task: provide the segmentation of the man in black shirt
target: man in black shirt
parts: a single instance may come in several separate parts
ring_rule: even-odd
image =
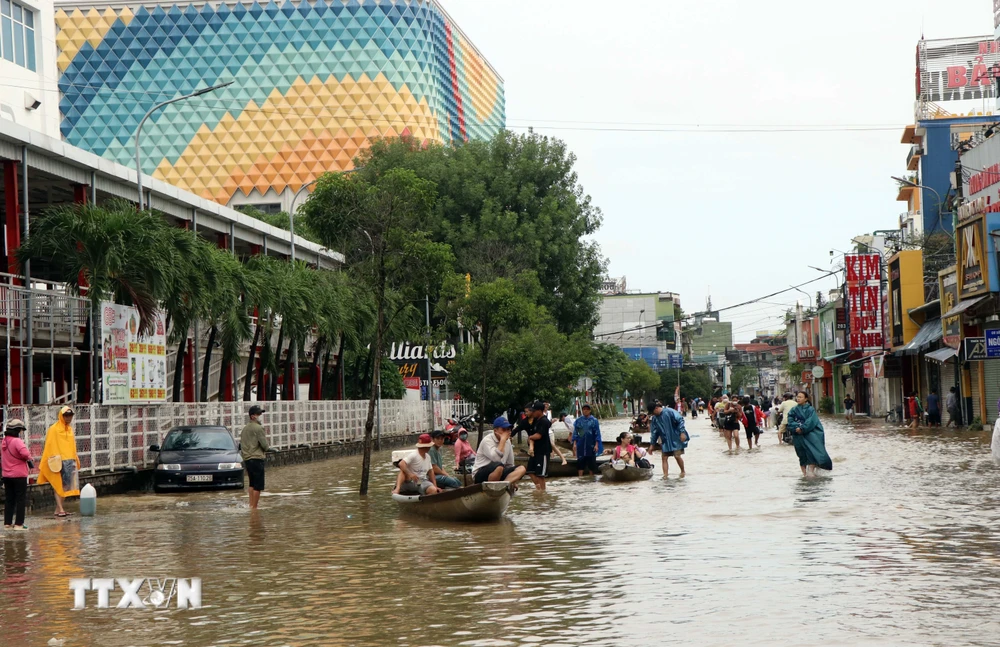
[[[528,474],[538,491],[545,492],[549,457],[553,450],[559,455],[563,465],[568,463],[558,447],[552,444],[550,434],[551,422],[545,414],[545,406],[543,402],[538,401],[532,404],[530,415],[531,424],[529,437],[529,449]]]

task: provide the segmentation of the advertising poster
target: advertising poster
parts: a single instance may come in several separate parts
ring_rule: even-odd
[[[127,307],[104,302],[101,307],[102,369],[103,403],[113,405],[129,405],[129,335],[127,327]]]
[[[958,350],[961,345],[961,314],[948,317],[943,316],[956,306],[959,302],[958,295],[957,270],[955,266],[950,268],[939,272],[939,292],[941,300],[941,304],[943,335],[943,343],[949,347]]]
[[[987,260],[985,253],[984,217],[978,216],[959,224],[956,236],[957,258],[958,262],[957,273],[959,299],[965,299],[989,293],[990,287]]]
[[[137,331],[139,318],[136,310],[130,308],[129,332],[132,340],[129,347],[130,367],[130,402],[135,403],[158,402],[166,400],[166,345],[165,324],[162,314],[157,313],[153,333],[148,336],[140,336]]]
[[[849,341],[850,350],[882,350],[884,345],[883,322],[883,305],[881,279],[881,255],[877,253],[869,254],[849,254],[845,256]]]
[[[135,308],[104,302],[101,307],[101,336],[103,403],[113,406],[166,401],[166,345],[165,324],[162,314],[157,314],[154,333],[146,338],[138,335],[139,315]]]

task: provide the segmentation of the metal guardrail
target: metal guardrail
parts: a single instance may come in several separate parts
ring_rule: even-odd
[[[73,425],[82,474],[96,474],[151,467],[155,455],[147,450],[150,445],[160,443],[168,430],[177,425],[222,425],[237,439],[245,423],[250,402],[214,402],[210,403],[169,403],[135,406],[75,405]],[[363,440],[368,401],[279,401],[260,403],[267,411],[263,421],[269,444],[279,449]],[[430,418],[427,401],[381,400],[381,436],[390,437],[429,432]],[[58,405],[4,406],[4,419],[21,418],[28,428],[23,436],[35,463],[32,475],[37,474],[47,430],[57,419]],[[473,412],[473,404],[462,401],[434,401],[434,426],[441,429],[449,417],[456,418]]]

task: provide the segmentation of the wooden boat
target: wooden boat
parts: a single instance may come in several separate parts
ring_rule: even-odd
[[[436,495],[409,495],[393,494],[391,498],[398,503],[401,512],[442,521],[467,522],[494,521],[502,518],[513,496],[514,484],[502,481],[498,482],[488,482],[451,490],[446,490]]]
[[[567,465],[564,466],[556,455],[550,457],[548,468],[548,478],[578,476],[577,459],[572,456],[567,456]],[[515,456],[515,465],[523,466],[527,467],[529,456],[525,453],[520,453]],[[597,462],[599,468],[610,461],[610,456],[597,456]]]
[[[612,482],[630,482],[649,479],[653,476],[653,468],[643,468],[632,466],[616,466],[610,463],[604,463],[600,468],[602,480]]]

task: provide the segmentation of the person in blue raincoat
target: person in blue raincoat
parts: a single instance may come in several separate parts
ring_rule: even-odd
[[[799,460],[803,476],[815,477],[817,467],[832,471],[833,465],[825,447],[825,433],[816,411],[812,406],[809,394],[803,391],[799,391],[796,396],[797,405],[789,411],[788,416],[787,429],[791,434],[794,447]]]
[[[673,409],[664,407],[659,401],[649,407],[651,436],[650,445],[651,449],[659,441],[661,445],[661,454],[664,479],[668,474],[668,457],[674,457],[680,470],[680,478],[685,478],[685,464],[682,457],[689,442],[689,436],[686,430],[683,416]]]
[[[599,422],[591,413],[591,407],[588,403],[582,406],[582,415],[575,420],[571,440],[578,467],[578,476],[582,477],[585,471],[589,471],[591,475],[597,475],[599,471],[597,459],[604,451]]]

